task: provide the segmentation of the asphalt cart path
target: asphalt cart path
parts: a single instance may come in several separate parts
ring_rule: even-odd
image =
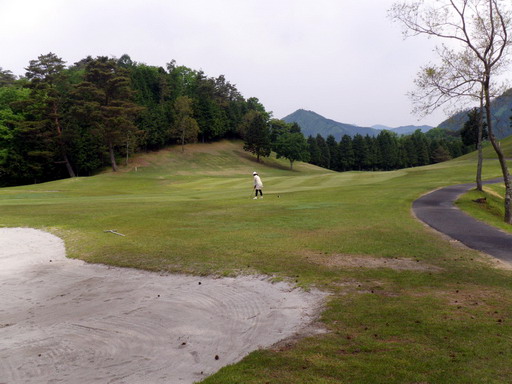
[[[508,262],[512,262],[512,234],[506,233],[496,228],[475,219],[455,207],[454,203],[460,195],[475,187],[475,183],[468,183],[451,186],[436,190],[425,195],[413,202],[413,210],[416,216],[422,221],[438,231],[445,234],[454,239],[459,241],[469,247],[486,253],[499,259]],[[484,182],[488,184],[502,182],[503,178],[491,180]]]

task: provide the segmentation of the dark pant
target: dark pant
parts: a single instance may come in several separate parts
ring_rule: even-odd
[[[256,198],[258,195],[258,191],[260,194],[260,196],[263,196],[262,190],[260,189],[255,189],[255,194]]]

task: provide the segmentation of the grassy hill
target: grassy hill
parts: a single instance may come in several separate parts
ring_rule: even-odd
[[[0,189],[0,226],[28,226],[48,230],[64,239],[70,256],[93,262],[163,271],[206,275],[268,274],[306,288],[314,286],[332,293],[319,319],[328,333],[281,344],[272,349],[254,352],[239,363],[225,368],[203,382],[209,383],[505,383],[511,378],[512,302],[511,271],[495,268],[495,264],[477,252],[458,246],[435,233],[414,219],[411,213],[411,202],[422,194],[440,186],[474,180],[475,155],[435,165],[389,172],[358,172],[336,173],[299,163],[294,171],[290,171],[286,160],[265,159],[262,165],[241,149],[241,142],[227,142],[188,146],[183,154],[179,147],[137,156],[121,172],[20,187]],[[253,170],[259,171],[265,185],[265,199],[252,200],[252,175]],[[489,157],[484,164],[484,178],[500,176],[498,162]],[[113,229],[127,236],[121,237],[103,231]]]
[[[512,137],[506,137],[498,141],[501,148],[506,158],[512,159]],[[490,142],[486,141],[483,145],[483,155],[484,159],[497,159],[497,155],[495,151]],[[461,158],[468,159],[474,159],[476,162],[477,156],[477,152],[476,151],[466,154]]]

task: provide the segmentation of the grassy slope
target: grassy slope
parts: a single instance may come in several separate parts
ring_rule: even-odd
[[[504,201],[503,197],[505,193],[505,188],[503,183],[499,184],[484,186],[484,192],[479,192],[474,190],[460,197],[457,203],[458,207],[480,220],[484,221],[501,229],[512,233],[512,226],[503,222],[504,212]],[[508,159],[509,172],[511,171],[512,163],[509,159],[512,159],[512,136],[500,141],[501,147],[506,158]],[[484,149],[484,162],[490,159],[497,159],[497,155],[491,145],[488,143]],[[487,202],[484,204],[479,204],[474,201],[485,196]],[[476,152],[468,155],[469,158],[476,159]]]
[[[204,274],[264,273],[290,280],[305,287],[316,286],[333,293],[320,319],[331,332],[271,350],[254,352],[238,364],[225,368],[204,383],[505,383],[511,379],[512,303],[511,272],[492,268],[491,263],[476,252],[456,246],[426,228],[411,216],[410,203],[421,194],[440,186],[473,180],[475,163],[470,157],[438,165],[398,171],[369,173],[353,172],[338,174],[306,165],[298,165],[295,171],[288,171],[286,161],[267,159],[262,166],[242,151],[237,143],[224,143],[192,146],[183,154],[177,149],[139,157],[124,172],[0,190],[1,226],[28,226],[46,229],[65,239],[69,255],[89,261],[157,270]],[[413,259],[422,269],[371,268],[373,260]],[[251,199],[253,169],[259,171],[265,184],[265,199],[255,201]],[[496,160],[487,160],[484,166],[484,178],[500,175]],[[103,232],[113,228],[127,237]],[[356,264],[344,263],[356,259]]]

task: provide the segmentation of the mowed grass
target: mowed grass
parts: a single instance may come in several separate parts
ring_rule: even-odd
[[[504,183],[497,183],[499,184],[483,185],[483,193],[474,189],[460,197],[457,202],[457,206],[464,211],[478,219],[503,230],[512,233],[512,226],[504,222],[504,205],[505,187]],[[507,160],[510,173],[512,165],[512,136],[501,141],[500,145]],[[484,149],[484,163],[489,160],[493,161],[497,156],[495,151],[489,143]],[[485,197],[485,203],[478,203],[477,200]],[[475,152],[467,156],[472,158],[476,158]],[[502,177],[502,173],[500,173],[499,177]]]
[[[511,271],[495,267],[496,263],[477,252],[458,246],[417,222],[411,212],[411,202],[422,194],[445,185],[473,181],[476,163],[472,156],[437,165],[391,172],[358,172],[336,173],[303,164],[290,171],[286,161],[267,159],[261,164],[242,151],[240,142],[189,146],[184,154],[177,148],[137,157],[121,172],[22,187],[0,189],[0,226],[28,226],[47,230],[65,239],[69,256],[93,262],[158,271],[211,275],[265,274],[309,289],[315,287],[331,293],[318,320],[327,333],[286,342],[271,349],[254,352],[237,364],[227,367],[203,381],[207,383],[506,383],[512,382],[512,302]],[[252,200],[252,173],[259,171],[265,185],[265,199]],[[489,158],[484,164],[484,178],[500,176],[498,161]],[[126,236],[118,236],[104,230],[114,230]]]

